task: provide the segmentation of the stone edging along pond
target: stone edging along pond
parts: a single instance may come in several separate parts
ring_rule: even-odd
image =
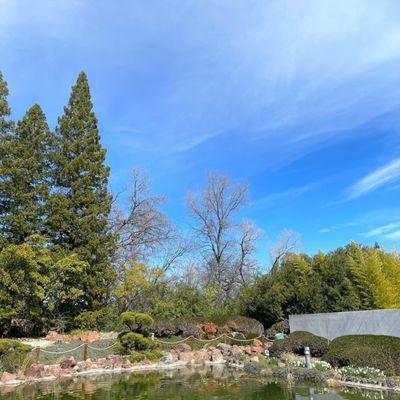
[[[4,372],[0,381],[0,387],[21,385],[27,383],[53,381],[59,379],[93,375],[128,372],[134,372],[150,370],[164,370],[207,365],[227,365],[233,368],[242,368],[251,374],[290,382],[299,381],[316,383],[333,387],[344,386],[362,388],[370,390],[380,390],[400,392],[400,377],[389,380],[383,380],[379,382],[367,379],[351,378],[342,379],[338,376],[320,373],[312,377],[313,371],[302,368],[289,368],[284,365],[271,368],[260,363],[256,351],[261,351],[256,347],[252,348],[248,346],[233,346],[221,344],[216,347],[194,351],[188,346],[180,345],[165,354],[161,361],[154,363],[147,361],[133,364],[128,360],[118,355],[111,355],[101,359],[81,361],[77,362],[72,356],[57,364],[49,365],[35,364],[28,368],[24,372],[17,375]],[[247,356],[238,364],[232,354],[241,351]]]

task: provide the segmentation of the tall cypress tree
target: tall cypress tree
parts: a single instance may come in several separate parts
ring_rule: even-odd
[[[108,288],[114,279],[114,272],[111,263],[114,247],[114,238],[108,229],[108,219],[111,208],[112,198],[108,190],[109,167],[104,164],[106,153],[100,142],[100,136],[97,124],[98,122],[93,110],[89,86],[86,74],[81,72],[72,90],[68,104],[64,109],[64,114],[59,118],[56,133],[58,143],[55,155],[55,192],[52,196],[49,204],[50,216],[48,223],[50,233],[55,243],[77,254],[81,260],[89,263],[90,267],[84,277],[86,287],[85,302],[84,308],[95,309],[102,305],[108,293]]]
[[[0,200],[1,212],[0,216],[3,238],[9,243],[18,244],[24,242],[27,237],[44,231],[45,210],[46,202],[49,196],[51,185],[50,179],[52,167],[50,157],[53,144],[53,137],[46,122],[46,118],[40,106],[35,103],[27,112],[14,131],[4,136],[2,142],[3,153],[0,168],[0,191],[1,195]]]

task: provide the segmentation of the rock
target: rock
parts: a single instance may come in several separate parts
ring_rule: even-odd
[[[263,354],[264,352],[264,348],[260,346],[253,346],[255,345],[251,346],[251,351],[254,353]]]
[[[252,349],[251,346],[242,346],[242,348],[243,352],[249,355],[253,354],[252,353]]]
[[[199,326],[200,328],[204,333],[207,337],[208,339],[212,339],[216,336],[218,329],[216,325],[214,323],[210,322],[211,323],[200,324]]]
[[[86,335],[86,341],[91,342],[99,341],[100,339],[100,334],[98,332],[94,331],[93,331]]]
[[[46,376],[56,376],[56,377],[60,375],[62,371],[61,366],[59,365],[50,365],[45,367],[45,371],[44,372]]]
[[[241,347],[236,345],[233,345],[231,349],[231,352],[233,356],[239,354],[243,354],[243,351]]]
[[[1,377],[1,382],[3,383],[7,383],[13,381],[15,381],[17,378],[17,376],[18,375],[6,372],[5,372],[4,371]]]
[[[62,369],[72,368],[76,366],[78,364],[73,356],[71,356],[61,362],[60,365]]]
[[[223,343],[219,343],[217,346],[217,349],[221,351],[223,355],[227,356],[231,353],[232,347],[231,345]]]
[[[258,347],[264,347],[262,342],[260,340],[256,339],[254,339],[253,342],[253,346]]]
[[[250,358],[250,362],[253,363],[259,363],[259,357],[257,356],[253,356],[251,357]]]
[[[205,348],[194,353],[193,362],[193,363],[198,364],[203,364],[210,359],[208,352]]]
[[[222,353],[219,349],[214,349],[210,352],[211,354],[211,361],[216,362],[224,362],[224,357]]]
[[[171,364],[175,362],[174,355],[171,353],[166,353],[161,359],[160,361],[165,364]]]
[[[341,382],[339,380],[330,378],[326,380],[326,384],[330,387],[339,387],[341,386]]]
[[[44,374],[45,368],[43,364],[33,364],[33,365],[27,368],[24,372],[24,376],[27,378],[32,379],[41,378]]]
[[[191,352],[192,350],[191,346],[185,343],[180,343],[173,347],[173,350],[180,353],[185,352]]]
[[[194,359],[194,353],[190,351],[185,352],[179,353],[179,360],[184,362],[189,363]]]

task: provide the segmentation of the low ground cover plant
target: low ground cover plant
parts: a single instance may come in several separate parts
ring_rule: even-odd
[[[338,370],[341,376],[346,377],[353,377],[372,378],[376,378],[385,377],[385,376],[384,372],[376,368],[370,367],[360,367],[347,366],[343,367]]]

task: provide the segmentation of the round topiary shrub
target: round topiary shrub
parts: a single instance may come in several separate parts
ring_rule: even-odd
[[[400,375],[400,338],[380,335],[350,335],[337,338],[330,343],[329,348],[322,359],[337,367],[341,367],[350,365],[356,367],[370,367],[377,368],[389,375]]]
[[[114,347],[114,351],[115,351],[121,354],[128,355],[138,351],[153,350],[158,347],[157,343],[149,337],[149,328],[153,323],[153,319],[147,314],[131,312],[129,311],[121,314],[120,318],[122,323],[126,325],[128,329],[128,331],[121,332],[118,336],[118,342]]]
[[[280,321],[274,324],[269,328],[265,331],[265,336],[270,339],[274,339],[275,335],[278,333],[283,333],[287,336],[290,332],[289,322],[286,318],[286,320]]]
[[[328,349],[328,340],[322,337],[314,335],[308,332],[298,331],[299,332],[294,332],[287,336],[282,340],[275,340],[269,351],[271,356],[275,357],[279,357],[283,353],[289,352],[290,353],[294,353],[300,355],[304,355],[304,347],[309,347],[311,355],[315,357],[320,357],[325,354]]]

